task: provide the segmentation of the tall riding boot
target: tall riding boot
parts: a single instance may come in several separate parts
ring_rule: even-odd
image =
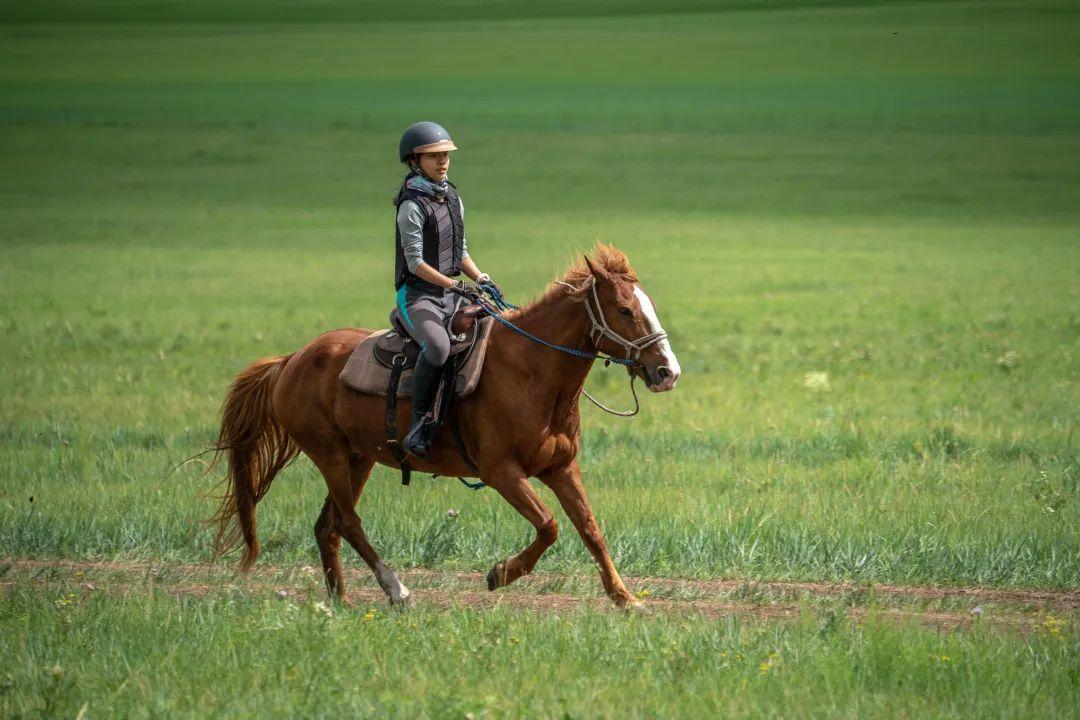
[[[432,423],[427,420],[427,415],[432,407],[442,373],[442,367],[431,365],[421,352],[417,360],[412,378],[412,423],[402,445],[406,451],[418,457],[426,457],[430,449],[429,427]]]

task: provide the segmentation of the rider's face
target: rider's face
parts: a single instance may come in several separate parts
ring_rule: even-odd
[[[420,169],[425,176],[429,179],[436,182],[441,182],[446,179],[450,162],[450,152],[442,151],[444,152],[424,153],[419,155],[419,161]]]

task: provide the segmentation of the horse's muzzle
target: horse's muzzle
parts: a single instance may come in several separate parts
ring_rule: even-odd
[[[661,365],[651,372],[645,367],[646,383],[650,391],[655,393],[671,391],[675,386],[680,374],[677,370],[673,370],[666,365]]]

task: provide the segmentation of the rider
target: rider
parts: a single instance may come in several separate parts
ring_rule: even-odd
[[[478,291],[461,280],[452,280],[463,272],[477,284],[491,282],[490,277],[480,271],[467,252],[463,205],[454,185],[447,178],[451,151],[458,149],[446,129],[433,122],[418,122],[406,129],[400,141],[399,157],[409,170],[394,200],[397,209],[395,279],[398,310],[410,335],[421,347],[412,378],[412,424],[403,442],[404,450],[423,458],[430,450],[430,423],[425,421],[434,401],[441,372],[450,352],[449,322],[456,305],[455,295],[476,298]]]

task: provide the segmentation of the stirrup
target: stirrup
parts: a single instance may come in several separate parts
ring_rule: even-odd
[[[415,423],[403,439],[402,444],[403,448],[408,452],[417,457],[424,458],[430,453],[430,429],[434,425],[434,421],[429,416],[425,415],[419,422]]]

